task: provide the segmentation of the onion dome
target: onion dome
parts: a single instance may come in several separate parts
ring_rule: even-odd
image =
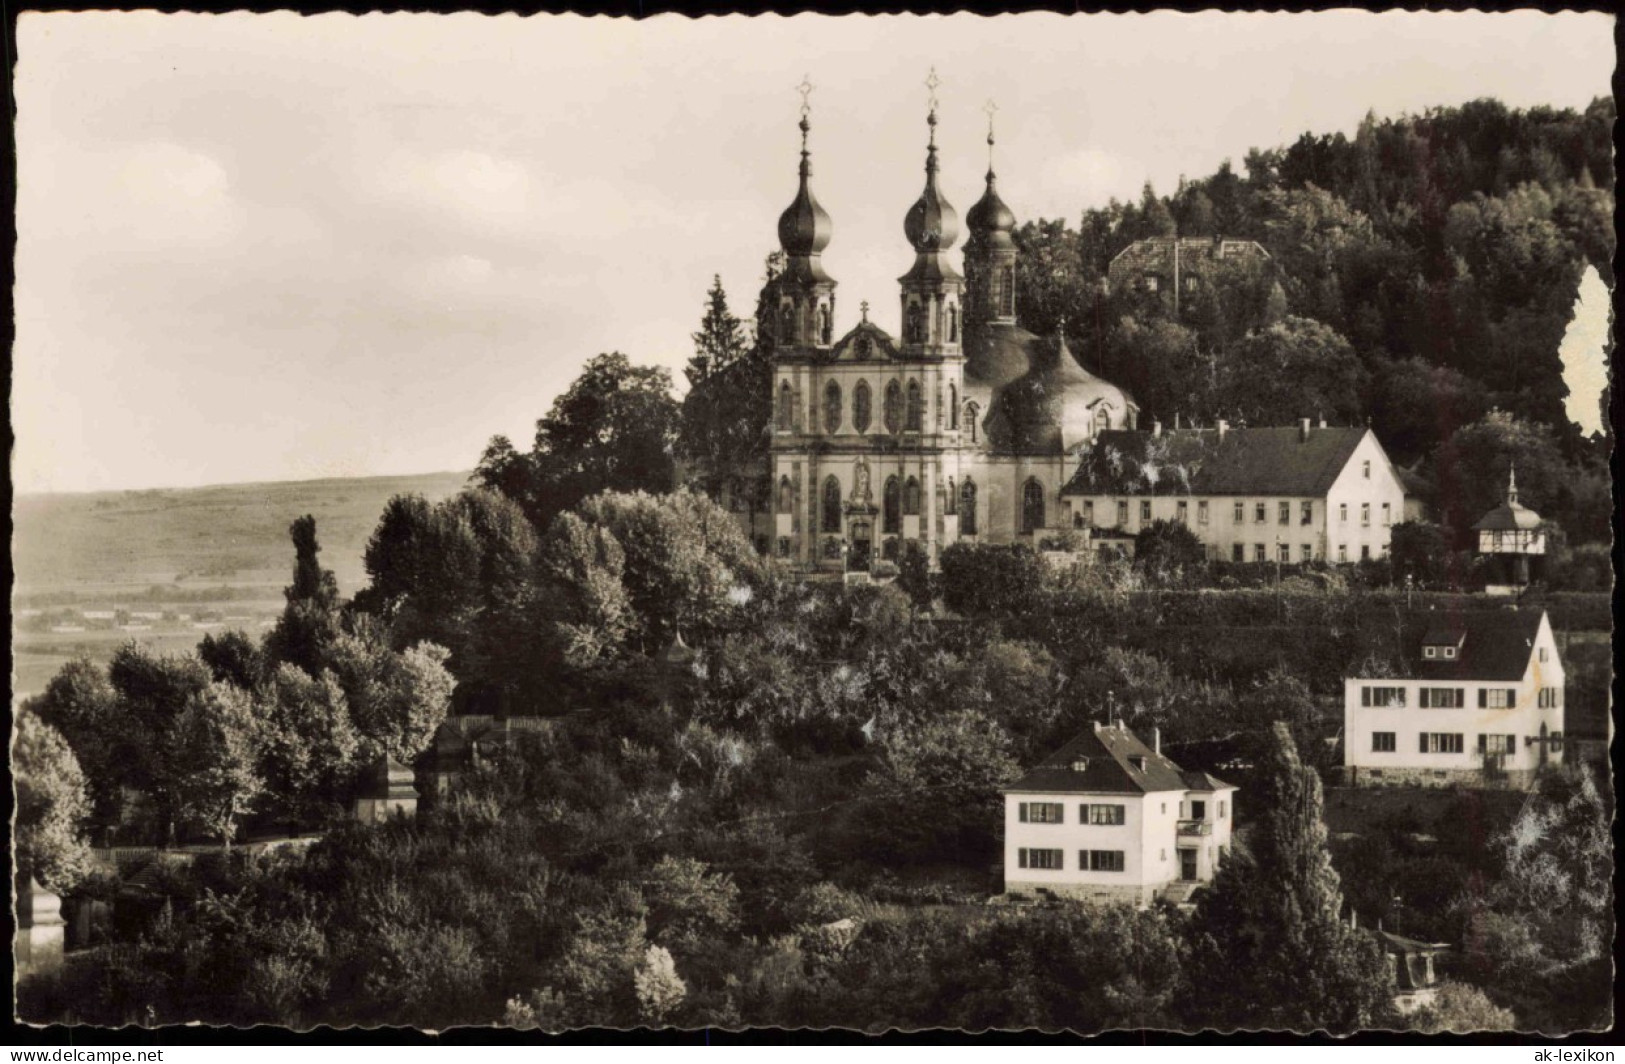
[[[1015,247],[1011,234],[1017,222],[1013,213],[998,195],[996,188],[996,176],[993,168],[992,155],[995,139],[992,123],[993,103],[989,102],[989,128],[987,139],[989,150],[989,168],[986,175],[986,190],[983,196],[967,213],[966,222],[973,241],[984,247]]]
[[[990,169],[986,178],[986,190],[983,196],[967,213],[966,220],[972,240],[982,245],[1000,247],[1015,247],[1011,233],[1017,223],[1014,214],[998,195],[994,172]]]
[[[1514,468],[1509,473],[1508,487],[1503,503],[1492,510],[1473,526],[1474,531],[1529,531],[1539,529],[1544,523],[1540,515],[1519,503]]]
[[[806,140],[810,124],[804,114],[799,124],[802,134],[802,143],[799,190],[793,202],[780,216],[778,230],[782,249],[790,256],[816,256],[829,245],[832,234],[832,222],[829,215],[818,203],[809,187],[810,157]]]
[[[964,376],[967,384],[997,389],[1021,377],[1028,372],[1031,362],[1029,351],[1042,341],[1036,335],[1013,324],[992,323],[984,326],[966,338]]]
[[[904,233],[916,251],[925,254],[945,251],[953,245],[959,233],[959,222],[957,213],[941,194],[937,184],[938,167],[934,137],[937,118],[933,108],[927,120],[930,131],[926,165],[926,185],[920,196],[908,211],[904,221]]]
[[[1123,390],[1085,370],[1068,349],[1059,330],[1055,338],[1033,344],[1030,370],[999,392],[988,422],[989,440],[995,450],[1012,454],[1046,455],[1070,454],[1089,439],[1102,409],[1108,409],[1108,418],[1120,422],[1130,402]]]

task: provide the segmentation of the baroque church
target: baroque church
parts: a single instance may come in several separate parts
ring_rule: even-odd
[[[903,228],[914,263],[899,279],[902,336],[894,337],[869,320],[867,302],[855,327],[837,336],[835,282],[820,260],[833,235],[832,220],[812,193],[807,111],[803,108],[799,189],[777,225],[786,266],[775,282],[776,318],[759,324],[777,340],[773,384],[771,541],[776,555],[811,569],[864,571],[880,560],[896,560],[909,540],[919,543],[934,565],[942,548],[959,541],[1041,545],[1045,529],[1063,527],[1061,492],[1078,465],[1078,451],[1102,432],[1137,428],[1138,407],[1127,392],[1083,369],[1061,336],[1039,337],[1017,325],[1015,217],[998,195],[991,157],[981,199],[967,212],[966,282],[949,255],[960,233],[959,216],[938,186],[935,100],[929,110],[924,189],[904,217]]]

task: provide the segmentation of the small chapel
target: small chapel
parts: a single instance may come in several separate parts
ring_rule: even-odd
[[[837,334],[835,281],[820,261],[833,236],[832,220],[812,193],[808,107],[802,105],[799,189],[777,225],[786,265],[772,287],[775,315],[759,327],[772,330],[776,344],[771,451],[771,550],[777,556],[813,570],[866,571],[879,560],[895,561],[910,540],[919,544],[934,565],[943,547],[959,541],[1039,544],[1045,529],[1065,527],[1060,494],[1076,466],[1078,451],[1101,432],[1137,428],[1138,409],[1132,395],[1083,368],[1060,334],[1041,338],[1017,325],[1015,216],[999,196],[992,163],[995,140],[990,111],[986,189],[966,216],[965,274],[952,262],[961,220],[938,184],[936,80],[932,74],[923,189],[902,220],[914,261],[899,280],[901,335],[894,337],[870,320],[866,301],[856,326]]]

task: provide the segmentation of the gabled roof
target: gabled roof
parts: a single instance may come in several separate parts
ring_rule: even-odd
[[[872,361],[882,359],[897,359],[899,355],[897,343],[892,337],[879,327],[865,319],[838,340],[830,349],[829,359],[833,361],[845,358],[862,361]]]
[[[1080,734],[1006,788],[1005,792],[1028,792],[1134,794],[1171,791],[1235,789],[1231,785],[1201,772],[1187,772],[1165,756],[1150,749],[1124,726],[1096,726]],[[1081,772],[1077,767],[1080,761],[1087,763]]]
[[[1431,622],[1426,634],[1406,648],[1406,678],[1447,681],[1519,681],[1525,676],[1545,612],[1540,610],[1497,609],[1493,610],[1469,610],[1444,614]],[[1462,633],[1460,654],[1454,658],[1424,658],[1422,648],[1430,643],[1438,645],[1432,637],[1455,629]]]
[[[1240,495],[1325,496],[1369,431],[1366,427],[1311,427],[1306,434],[1300,427],[1229,428],[1222,434],[1216,429],[1175,430],[1159,434],[1130,430],[1100,432],[1061,494],[1065,495]]]

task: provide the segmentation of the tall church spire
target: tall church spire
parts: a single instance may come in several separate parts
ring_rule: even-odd
[[[938,166],[935,136],[937,121],[936,89],[940,83],[933,68],[925,84],[930,93],[927,119],[928,133],[925,187],[904,218],[904,233],[917,254],[913,267],[899,281],[902,288],[903,348],[918,353],[945,354],[958,352],[962,334],[961,299],[964,279],[945,257],[957,238],[959,229],[958,214],[942,194],[937,183]]]
[[[829,245],[833,228],[831,219],[815,198],[810,187],[811,164],[808,144],[811,82],[806,77],[798,88],[802,98],[800,122],[801,144],[798,191],[790,206],[781,214],[778,225],[780,243],[786,257],[785,268],[776,281],[778,304],[772,330],[781,347],[826,347],[832,342],[835,281],[822,269],[821,252]]]
[[[989,164],[984,195],[967,213],[969,240],[967,247],[967,270],[970,275],[970,290],[967,296],[973,307],[975,318],[984,323],[1015,324],[1014,274],[1017,251],[1012,234],[1016,221],[1014,214],[997,194],[993,158],[995,142],[994,117],[998,107],[990,99],[987,104]]]

